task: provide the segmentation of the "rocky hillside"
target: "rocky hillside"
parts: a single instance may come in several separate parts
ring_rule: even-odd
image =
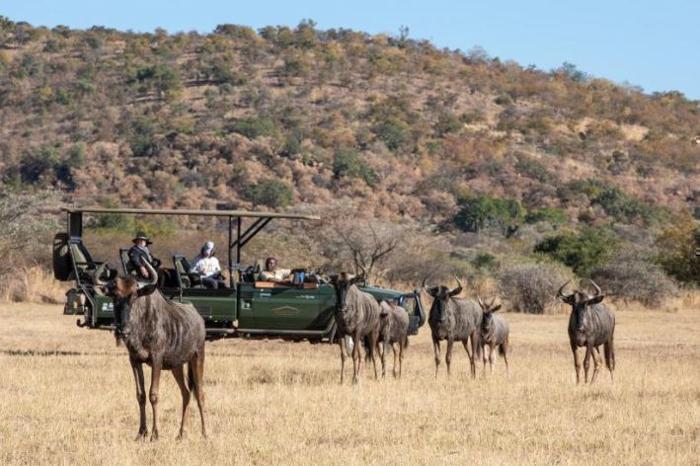
[[[463,201],[476,198],[517,203],[526,214],[555,216],[557,222],[589,222],[599,218],[644,225],[662,209],[695,209],[700,201],[700,113],[698,104],[674,92],[651,95],[586,75],[570,64],[549,72],[491,58],[478,48],[469,52],[439,50],[428,42],[342,30],[318,31],[310,20],[293,27],[269,27],[256,31],[245,26],[221,25],[212,34],[139,34],[96,27],[86,31],[38,28],[4,19],[0,23],[0,171],[6,188],[59,188],[68,200],[83,204],[207,208],[223,203],[241,208],[283,208],[300,204],[324,204],[343,197],[359,198],[380,217],[402,216],[451,227]]]

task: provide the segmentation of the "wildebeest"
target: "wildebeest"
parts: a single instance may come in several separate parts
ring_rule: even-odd
[[[376,378],[378,377],[375,354],[375,350],[379,336],[380,309],[377,300],[370,294],[361,291],[355,284],[363,280],[362,277],[352,277],[346,273],[332,277],[331,281],[335,289],[336,299],[336,307],[335,318],[337,323],[341,358],[341,365],[340,382],[343,383],[345,359],[347,353],[345,336],[350,336],[353,340],[352,356],[353,360],[353,383],[357,383],[361,360],[360,350],[363,340],[367,337],[367,351],[372,361]]]
[[[157,408],[161,370],[171,370],[180,389],[182,397],[182,418],[178,437],[182,438],[185,418],[190,397],[190,391],[194,391],[201,419],[202,435],[206,437],[204,414],[203,369],[205,353],[205,327],[203,319],[192,305],[179,303],[166,300],[156,288],[157,273],[149,264],[145,263],[151,277],[150,283],[141,284],[132,277],[118,277],[106,284],[106,294],[112,298],[114,306],[117,341],[122,340],[127,348],[135,381],[140,413],[139,429],[137,438],[145,438],[148,434],[145,409],[146,399],[143,362],[153,367],[149,395],[153,416],[151,440],[158,439]],[[188,385],[185,381],[183,365],[188,364]]]
[[[427,288],[427,292],[434,298],[430,311],[429,320],[434,348],[436,370],[435,373],[437,377],[440,360],[440,340],[447,340],[447,346],[445,358],[448,377],[450,373],[451,354],[454,341],[461,341],[469,357],[472,377],[476,376],[475,358],[480,354],[480,330],[483,314],[478,303],[472,300],[455,298],[462,292],[462,285],[457,278],[458,287],[451,290],[444,286],[436,286]],[[471,341],[471,352],[468,346]]]
[[[592,296],[577,290],[567,295],[562,294],[569,282],[565,283],[558,291],[557,296],[572,307],[568,328],[570,343],[574,358],[577,385],[580,381],[580,370],[581,366],[577,351],[578,347],[586,347],[586,351],[583,364],[584,370],[585,383],[588,383],[588,374],[591,355],[594,361],[594,369],[591,379],[591,384],[595,381],[601,362],[598,346],[603,345],[604,349],[605,363],[609,371],[612,381],[615,364],[614,341],[615,317],[602,302],[605,296],[598,285],[591,281],[596,293]]]
[[[381,301],[380,306],[380,327],[379,340],[383,345],[383,350],[381,355],[382,371],[382,377],[384,377],[386,372],[386,357],[389,347],[392,348],[394,359],[392,373],[395,378],[397,377],[397,356],[398,358],[398,378],[402,373],[403,352],[408,344],[408,335],[409,319],[408,314],[404,308],[392,302]]]
[[[483,302],[481,298],[477,295],[477,299],[483,313],[482,323],[480,329],[480,333],[482,345],[484,370],[486,365],[487,358],[486,347],[489,347],[488,358],[491,373],[493,369],[493,352],[496,347],[505,361],[506,372],[508,372],[508,361],[507,356],[509,349],[509,326],[506,320],[501,316],[493,314],[501,308],[501,304],[495,305],[495,298],[488,304]]]

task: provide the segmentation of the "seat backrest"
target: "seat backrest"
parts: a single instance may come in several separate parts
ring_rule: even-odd
[[[119,251],[120,259],[122,267],[124,274],[128,275],[129,274],[133,272],[132,267],[130,267],[130,261],[128,253],[129,249],[130,248],[120,248]]]

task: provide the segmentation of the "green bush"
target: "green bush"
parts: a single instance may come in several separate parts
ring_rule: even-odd
[[[547,183],[551,182],[552,176],[548,169],[540,161],[527,157],[519,157],[515,165],[515,169],[520,173],[528,177],[539,181],[543,183]]]
[[[25,154],[19,165],[19,172],[22,183],[36,184],[45,174],[52,173],[59,161],[58,151],[54,148],[45,146],[35,151]]]
[[[607,228],[600,228],[588,227],[577,233],[564,233],[546,238],[535,245],[534,252],[544,254],[572,268],[574,272],[581,276],[589,276],[593,269],[606,263],[619,242],[615,234]]]
[[[454,218],[454,222],[457,227],[465,231],[472,232],[477,232],[489,227],[497,227],[501,229],[504,235],[508,236],[517,229],[523,219],[524,213],[524,209],[517,200],[509,199],[494,198],[484,195],[466,198],[460,201],[460,209]]]
[[[545,207],[545,208],[536,209],[528,211],[525,217],[525,222],[531,224],[542,222],[546,222],[554,226],[561,225],[566,222],[566,216],[563,210],[556,208]]]
[[[339,179],[343,177],[351,177],[363,179],[369,186],[374,186],[377,180],[377,177],[374,171],[363,159],[357,151],[350,149],[339,149],[335,154],[333,169],[334,178]]]
[[[396,151],[409,141],[409,126],[404,122],[396,118],[389,118],[373,127],[373,132],[382,140],[389,150]]]
[[[656,240],[656,245],[659,251],[655,261],[671,276],[681,282],[700,285],[700,257],[696,256],[696,251],[700,246],[700,224],[688,216],[677,221],[670,225],[659,234]]]
[[[136,119],[132,122],[131,129],[130,146],[134,156],[137,157],[150,157],[157,156],[160,150],[159,145],[155,137],[156,127],[153,121],[146,117]]]
[[[293,193],[292,189],[287,183],[274,179],[266,179],[250,187],[246,191],[247,196],[255,205],[264,205],[275,208],[279,208],[287,206],[293,201]]]
[[[231,131],[245,136],[250,139],[254,139],[261,136],[268,136],[273,137],[278,134],[278,129],[274,121],[268,117],[249,117],[247,118],[242,118],[234,122],[230,127]]]

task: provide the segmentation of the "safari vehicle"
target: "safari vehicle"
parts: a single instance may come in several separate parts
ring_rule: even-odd
[[[278,283],[257,280],[260,269],[240,265],[242,248],[272,220],[320,220],[314,216],[277,213],[227,210],[192,210],[83,208],[79,209],[63,209],[67,216],[67,231],[55,234],[53,246],[53,269],[55,278],[61,281],[71,281],[75,284],[66,294],[64,314],[83,316],[83,320],[77,319],[78,326],[93,329],[114,329],[113,301],[96,290],[96,280],[102,271],[115,269],[102,261],[93,258],[83,241],[83,214],[176,215],[222,217],[228,220],[228,258],[229,284],[227,288],[209,289],[197,284],[197,277],[189,275],[187,262],[184,256],[177,254],[172,257],[172,274],[177,280],[164,283],[160,291],[168,298],[192,303],[205,320],[208,339],[229,337],[268,338],[315,342],[333,342],[336,336],[335,309],[335,293],[332,285],[321,280],[302,284]],[[425,314],[417,291],[403,292],[368,285],[360,287],[379,300],[395,300],[408,311],[410,323],[409,332],[414,335],[425,322]],[[121,249],[122,273],[127,273],[126,260],[126,249]]]

